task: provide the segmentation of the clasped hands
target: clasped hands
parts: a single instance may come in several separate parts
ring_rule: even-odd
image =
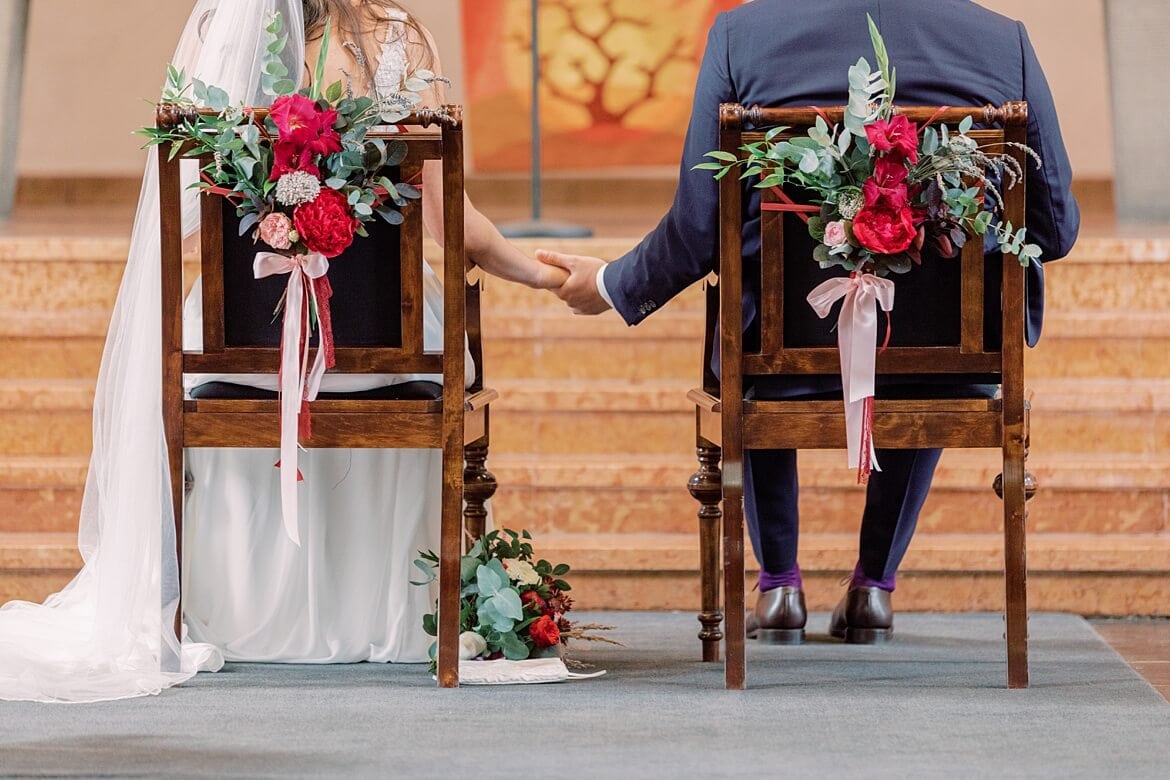
[[[546,287],[560,298],[576,315],[598,315],[612,308],[601,295],[598,285],[599,272],[606,265],[604,261],[594,257],[566,254],[541,249],[536,251],[535,255],[537,260],[547,266],[550,272],[555,272],[555,281]]]

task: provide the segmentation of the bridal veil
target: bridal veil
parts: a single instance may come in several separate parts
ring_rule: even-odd
[[[177,642],[171,631],[179,593],[173,511],[161,415],[161,331],[160,226],[156,151],[149,152],[126,267],[109,328],[94,398],[93,447],[80,517],[78,546],[85,565],[68,585],[41,605],[15,601],[0,608],[0,699],[52,702],[93,702],[153,694],[191,678],[199,670],[220,668],[223,659],[213,646]],[[303,12],[301,0],[197,0],[172,62],[189,76],[227,90],[233,104],[266,105],[272,101],[261,89],[260,76],[272,16],[281,13],[288,42],[281,56],[292,75],[304,72]],[[188,190],[184,203],[184,229],[192,232],[198,225],[197,193]],[[188,180],[194,181],[194,163],[188,163]]]

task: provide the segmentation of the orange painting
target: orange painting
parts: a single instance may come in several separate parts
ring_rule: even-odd
[[[541,111],[544,168],[561,170],[678,164],[708,29],[718,12],[740,5],[741,0],[540,0]],[[473,137],[474,166],[481,171],[527,171],[530,165],[531,55],[531,0],[465,0],[463,5],[468,119]]]

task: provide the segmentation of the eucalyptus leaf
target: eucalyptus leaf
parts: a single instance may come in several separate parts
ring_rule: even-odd
[[[404,183],[400,183],[394,186],[398,193],[403,197],[409,199],[416,200],[422,198],[422,192],[416,187],[412,185]]]
[[[405,220],[401,213],[392,209],[382,208],[375,211],[384,221],[393,226],[398,226],[403,224]]]
[[[526,660],[529,656],[529,651],[528,646],[513,633],[508,633],[501,636],[500,649],[504,654],[506,659],[515,661]]]
[[[241,238],[254,228],[259,221],[259,213],[249,213],[242,218],[240,222],[239,235]]]

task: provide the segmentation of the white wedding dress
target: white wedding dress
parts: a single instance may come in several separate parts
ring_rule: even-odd
[[[426,662],[431,638],[422,631],[422,615],[433,610],[434,595],[429,588],[409,585],[421,573],[413,564],[420,550],[437,550],[440,513],[442,459],[440,450],[306,450],[300,456],[299,514],[301,547],[290,541],[282,522],[277,449],[189,449],[186,455],[188,478],[183,555],[184,615],[190,639],[219,647],[226,660],[288,663]],[[381,96],[398,91],[406,74],[407,54],[403,22],[393,12],[376,71],[376,84]],[[424,343],[426,350],[442,350],[443,289],[434,271],[424,262]],[[323,392],[353,392],[417,379],[442,383],[439,376],[326,375],[321,388]],[[195,287],[184,311],[185,348],[201,349],[201,288]],[[207,381],[225,381],[277,390],[277,376],[189,376],[188,387]],[[474,364],[465,352],[467,383],[474,379]]]
[[[231,658],[260,661],[422,661],[428,645],[420,617],[433,603],[426,589],[408,585],[410,565],[418,549],[433,547],[439,519],[439,454],[427,451],[310,452],[300,459],[307,481],[300,489],[302,548],[296,548],[281,529],[274,451],[190,451],[193,488],[188,499],[186,608],[190,632],[180,644],[172,630],[179,590],[170,481],[162,419],[160,215],[157,152],[148,155],[125,271],[109,328],[94,397],[93,448],[79,520],[78,547],[84,565],[72,582],[40,604],[18,601],[0,605],[0,700],[95,702],[157,694]],[[272,38],[266,30],[279,13],[289,40],[279,55],[290,74],[304,72],[303,0],[196,0],[172,61],[176,70],[224,89],[235,105],[268,105],[261,75]],[[442,298],[437,278],[426,269],[425,342],[430,347],[441,347]],[[392,44],[381,58],[381,84],[396,86],[406,65],[405,53]],[[332,378],[324,389],[342,391],[402,381],[407,377]],[[198,225],[198,197],[190,190],[184,196],[183,225]],[[185,324],[196,333],[198,305]]]

